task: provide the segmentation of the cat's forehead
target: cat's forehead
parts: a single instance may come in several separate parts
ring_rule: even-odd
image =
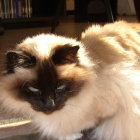
[[[53,51],[55,51],[58,47],[63,46],[67,44],[72,45],[70,46],[74,46],[79,45],[80,46],[79,42],[74,39],[68,38],[62,37],[64,36],[60,36],[49,34],[41,34],[39,35],[28,38],[27,37],[24,41],[17,45],[17,48],[20,49],[21,49],[26,52],[31,52],[32,54],[33,55],[37,57],[49,57]]]

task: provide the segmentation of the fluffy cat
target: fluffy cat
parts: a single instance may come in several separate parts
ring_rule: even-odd
[[[137,24],[131,24],[124,22],[117,22],[112,24],[108,24],[104,26],[94,25],[90,27],[82,34],[81,41],[51,34],[43,34],[28,38],[19,44],[17,46],[15,50],[7,52],[6,71],[1,75],[0,88],[1,94],[0,99],[5,107],[5,108],[14,112],[20,112],[31,117],[35,125],[44,137],[50,137],[61,140],[74,140],[82,136],[81,132],[90,129],[89,139],[106,140],[140,140],[140,76],[139,65],[140,41],[139,28]]]

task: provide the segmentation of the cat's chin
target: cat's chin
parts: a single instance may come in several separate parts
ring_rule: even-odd
[[[46,108],[39,108],[35,106],[32,105],[33,110],[37,111],[35,112],[40,112],[45,114],[48,115],[52,114],[53,112],[61,110],[65,105],[66,104],[61,104],[63,105],[60,105],[56,107],[55,108],[50,110]]]

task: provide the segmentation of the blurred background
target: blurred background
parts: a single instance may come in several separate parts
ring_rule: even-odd
[[[89,25],[94,24],[104,24],[116,21],[117,20],[125,20],[129,22],[140,22],[140,0],[53,0],[49,1],[45,0],[37,1],[39,0],[0,0],[0,70],[2,71],[4,67],[5,54],[8,50],[12,49],[20,42],[27,37],[42,33],[55,33],[55,34],[79,39],[81,34]],[[10,112],[6,112],[1,107],[0,112],[0,140],[40,140],[36,130],[33,129],[31,121],[27,118],[23,118],[23,117],[19,115],[15,115]]]

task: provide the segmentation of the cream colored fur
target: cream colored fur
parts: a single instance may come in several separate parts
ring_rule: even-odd
[[[131,28],[129,24],[122,22],[116,22],[118,23],[105,25],[104,27],[99,26],[94,26],[90,27],[82,34],[81,43],[80,43],[73,39],[70,39],[53,35],[47,35],[43,34],[32,38],[28,38],[17,47],[27,50],[32,53],[40,59],[43,57],[47,57],[51,54],[39,48],[43,48],[46,49],[46,45],[50,49],[57,45],[63,45],[70,42],[74,45],[79,44],[80,48],[78,55],[81,65],[85,66],[87,74],[86,73],[87,82],[81,90],[76,96],[69,98],[66,102],[64,107],[60,110],[56,111],[51,114],[47,115],[43,113],[34,111],[28,102],[20,101],[12,96],[17,91],[11,91],[11,86],[21,80],[29,80],[35,78],[34,69],[27,69],[17,68],[15,74],[11,75],[7,75],[7,77],[1,76],[0,87],[1,95],[0,99],[3,103],[6,109],[12,110],[14,112],[20,112],[31,117],[35,125],[42,134],[42,136],[47,136],[63,140],[73,140],[81,136],[80,132],[90,128],[94,128],[91,135],[91,139],[104,140],[140,140],[140,86],[139,56],[140,37],[136,30]],[[89,58],[86,56],[88,52]]]
[[[135,61],[135,60],[140,58],[140,24],[136,23],[128,23],[123,21],[119,21],[112,24],[107,24],[103,26],[98,25],[94,25],[90,27],[84,32],[82,34],[82,42],[88,50],[90,58],[92,58],[94,62],[96,58],[98,61],[103,62],[110,64],[111,63],[130,60]]]
[[[122,21],[120,21],[113,24],[108,24],[103,26],[95,25],[89,27],[86,31],[82,33],[81,41],[84,45],[87,50],[88,50],[89,56],[92,60],[97,62],[98,66],[97,71],[98,79],[101,83],[98,86],[102,92],[97,91],[99,99],[104,107],[105,105],[104,100],[111,106],[110,107],[114,108],[114,115],[103,120],[93,131],[92,138],[96,138],[98,140],[140,140],[140,134],[139,132],[140,128],[140,60],[140,24],[136,23],[129,23]],[[107,108],[109,109],[103,111],[105,112],[111,109]],[[103,99],[104,101],[101,101]]]

